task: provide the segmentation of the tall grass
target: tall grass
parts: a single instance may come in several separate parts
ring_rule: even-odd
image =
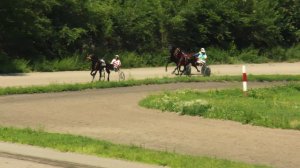
[[[165,111],[179,112],[181,114],[200,116],[210,118],[223,119],[237,121],[247,124],[276,128],[293,129],[300,130],[300,84],[292,84],[272,88],[258,89],[250,90],[246,98],[241,91],[236,89],[232,90],[212,91],[204,93],[196,90],[187,90],[172,92],[167,92],[157,95],[150,96],[140,102],[140,105],[145,107],[159,109]]]
[[[247,48],[240,50],[238,50],[234,47],[229,48],[231,49],[226,50],[215,48],[209,48],[207,49],[207,53],[209,58],[210,64],[234,64],[243,62],[250,63],[264,63],[272,61],[278,62],[287,61],[293,62],[294,61],[299,61],[300,59],[300,44],[288,48],[284,48],[279,46],[269,49],[262,51],[259,50],[254,48]]]
[[[29,65],[29,61],[22,59],[11,60],[5,53],[1,53],[0,51],[0,73],[9,73],[13,72],[17,73],[22,72],[30,72],[31,70],[30,66]]]
[[[164,51],[160,53],[148,53],[140,54],[133,52],[125,52],[120,55],[120,58],[122,62],[122,66],[123,68],[127,68],[146,67],[152,67],[161,66],[165,65],[166,61],[166,59],[169,55],[167,51]]]
[[[78,55],[74,55],[76,56],[62,58],[60,59],[49,60],[43,59],[40,61],[34,63],[33,66],[33,70],[36,71],[48,72],[61,71],[66,71],[83,70],[88,69],[89,65],[89,62],[86,61],[84,57]]]
[[[150,150],[135,146],[118,145],[105,141],[98,140],[86,137],[65,134],[51,133],[47,133],[41,130],[37,131],[30,129],[24,129],[6,128],[0,127],[0,141],[19,143],[32,145],[36,146],[52,148],[65,152],[74,152],[87,154],[105,157],[121,159],[152,164],[164,166],[168,166],[174,168],[184,167],[185,168],[225,168],[267,168],[266,166],[262,166],[252,165],[236,162],[231,161],[205,157],[182,155],[174,153]]]
[[[300,60],[300,44],[299,44],[297,45],[296,45],[288,49],[287,50],[285,54],[286,54],[287,60],[292,61],[296,61]]]

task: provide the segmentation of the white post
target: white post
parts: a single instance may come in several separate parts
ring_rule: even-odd
[[[247,95],[247,81],[246,66],[244,65],[242,66],[243,78],[242,76],[243,84],[243,89],[244,95]]]

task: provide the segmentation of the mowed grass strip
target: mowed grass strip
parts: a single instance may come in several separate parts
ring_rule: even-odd
[[[51,148],[56,149],[60,151],[67,152],[73,152],[86,154],[99,156],[104,157],[121,159],[125,160],[145,163],[158,165],[167,166],[174,168],[221,168],[267,168],[267,166],[253,165],[243,163],[205,157],[191,156],[178,154],[174,153],[157,151],[145,149],[141,147],[120,145],[115,144],[105,141],[98,140],[86,137],[66,134],[50,133],[45,132],[41,130],[23,129],[10,128],[4,127],[0,127],[0,141],[26,144],[43,147]]]
[[[163,111],[168,111],[177,112],[184,115],[201,116],[207,118],[223,119],[237,121],[242,123],[275,128],[291,129],[300,130],[300,83],[291,83],[285,86],[280,86],[269,88],[253,89],[248,91],[248,96],[244,96],[240,89],[222,90],[216,90],[207,92],[203,92],[196,90],[185,90],[165,92],[157,95],[149,95],[145,100],[140,101],[140,105],[149,108],[159,109]]]
[[[242,80],[241,76],[213,76],[209,77],[195,76],[189,77],[184,76],[171,78],[166,77],[162,78],[152,78],[140,80],[129,80],[118,82],[114,81],[110,82],[96,82],[69,84],[52,84],[44,86],[37,86],[15,87],[0,87],[0,95],[23,94],[46,93],[54,92],[73,91],[78,91],[88,89],[96,89],[107,88],[124,87],[155,84],[165,84],[169,83],[188,82],[212,82],[235,81],[240,81]],[[248,78],[249,81],[300,81],[300,75],[249,75]]]

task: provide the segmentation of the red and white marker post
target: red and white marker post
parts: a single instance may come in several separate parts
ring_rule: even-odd
[[[243,75],[242,79],[243,83],[243,92],[246,97],[247,95],[247,80],[246,67],[244,64],[242,68]]]

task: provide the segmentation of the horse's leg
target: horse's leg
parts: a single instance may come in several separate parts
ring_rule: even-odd
[[[167,69],[169,62],[167,62],[165,68],[166,73],[167,71]]]
[[[110,72],[109,67],[106,68],[107,76],[107,81],[110,81],[109,75],[110,77]]]
[[[184,70],[180,72],[179,76],[182,76],[183,72],[184,74],[185,69],[184,67]]]
[[[198,68],[196,63],[191,64],[196,68],[197,72],[201,72],[200,71]]]
[[[178,64],[173,71],[172,74],[176,74],[175,73],[177,69],[177,76],[178,74]]]
[[[184,68],[183,71],[179,71],[181,72],[180,75],[181,77],[182,75],[186,70],[186,66],[184,65],[183,65]],[[180,70],[180,67],[179,68]]]
[[[178,74],[184,72],[185,69],[184,65],[180,65],[178,65]],[[181,68],[183,66],[184,68],[182,71]]]
[[[177,71],[176,75],[180,75],[180,72],[182,72],[181,69],[181,65],[177,64],[176,68],[174,70],[174,74],[176,70]]]
[[[105,70],[103,69],[102,71],[103,75],[102,79],[103,77],[103,81],[105,81]]]
[[[91,76],[93,76],[98,72],[96,70],[92,69],[90,73]]]
[[[99,81],[101,81],[102,73],[102,69],[100,67],[99,72]]]
[[[173,74],[175,74],[175,71],[179,69],[178,68],[178,66],[176,66],[172,73]],[[178,75],[178,70],[177,72]]]
[[[97,72],[96,70],[95,73],[92,73],[92,78],[93,76],[92,81],[93,82]]]
[[[187,71],[186,70],[187,63],[185,59],[185,58],[181,58],[179,63],[179,70],[181,71],[180,76]],[[181,63],[183,59],[184,59],[183,66],[184,68],[182,72],[180,69],[181,65],[180,64]]]

